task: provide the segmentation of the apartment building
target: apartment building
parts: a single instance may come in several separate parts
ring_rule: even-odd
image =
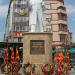
[[[68,28],[67,17],[66,8],[64,4],[64,0],[43,0],[46,8],[46,11],[43,12],[43,16],[45,20],[44,21],[44,31],[48,32],[52,32],[53,34],[53,42],[52,44],[55,48],[55,46],[59,48],[63,46],[64,47],[70,46],[72,42],[72,33],[69,32]]]

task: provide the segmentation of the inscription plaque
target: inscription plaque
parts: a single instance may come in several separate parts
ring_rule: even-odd
[[[44,54],[45,52],[44,44],[44,40],[30,40],[30,54]]]

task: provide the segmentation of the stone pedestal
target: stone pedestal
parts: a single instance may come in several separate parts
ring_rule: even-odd
[[[51,63],[52,61],[52,51],[50,50],[52,42],[52,34],[50,33],[24,33],[23,46],[23,61],[24,65],[26,62],[30,62],[30,64],[38,64]]]
[[[37,66],[38,65],[38,67],[34,68],[38,70],[36,72],[40,70],[40,72],[37,72],[40,73],[40,75],[42,75],[42,70],[40,70],[41,69],[41,66],[39,67],[39,65],[43,65],[47,63],[50,64],[52,63],[52,50],[49,49],[51,48],[51,44],[52,44],[52,34],[51,33],[24,33],[24,38],[23,38],[23,64],[25,64],[29,62],[30,64],[35,64]],[[38,67],[40,68],[38,69]]]

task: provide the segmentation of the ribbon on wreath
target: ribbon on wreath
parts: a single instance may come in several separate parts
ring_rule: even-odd
[[[44,75],[46,75],[46,64],[44,64]]]

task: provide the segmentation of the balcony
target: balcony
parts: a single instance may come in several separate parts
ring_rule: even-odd
[[[60,42],[62,42],[62,45],[66,45],[67,43],[67,38],[68,40],[67,34],[60,34]]]
[[[58,21],[59,19],[58,24],[63,24],[67,25],[67,14],[62,13],[58,13]]]
[[[14,17],[14,22],[28,22],[28,19],[30,18],[26,17]]]
[[[58,23],[59,24],[63,24],[67,25],[67,21],[63,20],[59,20]]]
[[[63,9],[58,9],[58,13],[62,13],[66,14],[66,11],[62,10]]]
[[[68,29],[67,25],[63,24],[59,24],[59,31],[62,32],[68,32]]]
[[[69,33],[65,31],[59,31],[59,34],[62,34],[67,35]]]
[[[60,7],[57,7],[58,11],[58,13],[61,13],[66,14],[66,8],[62,6],[58,6]]]

